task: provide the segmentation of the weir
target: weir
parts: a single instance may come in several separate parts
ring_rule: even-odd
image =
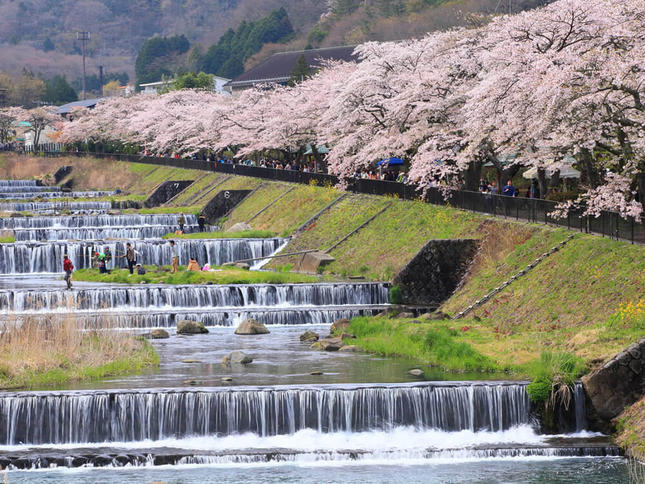
[[[11,212],[59,212],[65,210],[73,212],[104,211],[111,210],[112,203],[108,201],[96,202],[98,201],[75,201],[73,202],[18,202],[12,203],[10,202],[0,203],[0,211]]]
[[[0,219],[0,228],[7,229],[37,229],[52,228],[56,229],[67,228],[120,227],[127,227],[143,225],[148,226],[162,225],[165,226],[171,225],[176,227],[179,214],[123,214],[119,215],[98,215],[42,217],[13,217]],[[193,213],[184,215],[187,226],[198,226],[197,218]]]
[[[260,436],[292,434],[302,429],[312,429],[322,433],[388,430],[401,426],[448,431],[497,431],[534,423],[525,383],[443,383],[361,386],[334,385],[311,387],[258,387],[227,390],[213,389],[106,392],[44,392],[0,394],[0,445],[108,442],[127,442],[198,436],[225,436],[251,432]]]
[[[620,449],[610,442],[581,441],[575,443],[552,446],[495,447],[458,449],[385,450],[378,451],[359,449],[330,450],[324,449],[309,451],[279,448],[259,449],[236,449],[232,451],[192,451],[179,448],[173,449],[113,447],[101,447],[94,449],[71,449],[64,454],[54,449],[39,449],[37,453],[30,451],[19,451],[0,457],[0,465],[10,470],[21,469],[44,469],[54,466],[58,468],[96,467],[143,467],[167,465],[215,465],[285,463],[301,464],[343,462],[350,465],[355,462],[386,459],[403,463],[410,460],[467,459],[472,460],[537,457],[593,457],[620,456]]]
[[[37,273],[57,273],[62,271],[63,255],[68,254],[77,269],[91,268],[93,254],[98,251],[102,252],[104,247],[109,247],[114,256],[125,255],[125,241],[92,241],[0,244],[0,274]],[[177,241],[180,264],[186,265],[190,258],[194,258],[201,264],[220,265],[227,262],[252,258],[264,258],[274,253],[287,240],[280,238],[269,238],[265,239],[239,239],[181,240]],[[140,254],[137,261],[143,264],[168,265],[171,261],[171,249],[167,240],[150,240],[136,241],[134,247]],[[127,268],[126,258],[115,258],[113,264],[117,267]]]
[[[350,319],[357,316],[375,315],[387,308],[387,305],[350,305],[346,306],[318,306],[281,308],[269,307],[245,310],[238,308],[210,308],[204,311],[173,309],[159,310],[152,308],[137,312],[90,310],[86,313],[79,311],[72,313],[56,313],[59,318],[73,317],[75,321],[84,323],[85,327],[105,328],[108,321],[108,327],[129,329],[174,328],[180,320],[198,321],[207,326],[235,326],[245,319],[252,318],[266,325],[288,325],[329,324],[341,318]],[[11,321],[7,323],[7,327],[29,320],[49,321],[50,312],[40,313],[16,313],[11,315]],[[3,323],[0,319],[0,329]]]
[[[67,291],[62,289],[50,290],[0,290],[0,308],[10,313],[24,311],[47,311],[59,309],[98,310],[110,310],[115,309],[123,311],[136,308],[194,308],[198,309],[222,307],[243,307],[247,310],[257,307],[286,306],[331,306],[354,305],[382,305],[388,303],[388,285],[384,283],[318,283],[314,284],[276,284],[240,285],[126,286],[109,286],[102,288]]]
[[[117,193],[114,191],[75,191],[71,192],[53,191],[39,191],[17,192],[4,192],[0,190],[0,199],[25,199],[40,198],[44,199],[61,198],[94,198],[112,196]]]
[[[57,217],[13,217],[0,219],[0,228],[14,230],[14,234],[17,241],[29,241],[86,240],[100,240],[108,238],[125,239],[157,239],[174,232],[178,229],[177,221],[180,214],[154,214],[144,215],[134,214],[132,215],[104,215]],[[185,215],[185,232],[198,232],[198,223],[196,215]]]

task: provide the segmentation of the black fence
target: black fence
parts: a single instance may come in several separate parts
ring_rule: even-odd
[[[421,200],[431,204],[446,205],[467,210],[536,223],[542,223],[628,241],[645,244],[645,223],[636,221],[632,218],[626,219],[613,212],[602,212],[599,217],[585,216],[580,213],[570,212],[566,218],[556,218],[549,215],[556,210],[557,202],[547,200],[500,196],[467,191],[452,191],[446,194],[444,190],[432,187],[427,190],[424,196],[416,186],[396,182],[365,179],[345,179],[345,189],[357,193],[390,196],[406,200]],[[223,173],[301,184],[315,184],[321,186],[335,186],[341,181],[335,175],[288,170],[282,170],[237,164],[177,158],[148,157],[137,155],[73,152],[55,152],[43,152],[44,156],[71,156],[113,159],[117,160]]]

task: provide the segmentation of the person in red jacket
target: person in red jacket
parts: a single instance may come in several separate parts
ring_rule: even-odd
[[[63,266],[63,268],[65,272],[65,278],[64,278],[67,284],[67,289],[70,290],[72,289],[72,285],[71,281],[72,275],[74,268],[74,266],[72,262],[68,257],[67,255],[64,255]]]

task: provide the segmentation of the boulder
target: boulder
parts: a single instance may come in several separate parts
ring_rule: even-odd
[[[351,339],[356,339],[356,337],[354,334],[348,333],[342,333],[340,336],[340,337],[342,340]]]
[[[169,333],[165,330],[160,328],[156,329],[154,329],[149,333],[149,337],[152,339],[166,339],[170,337]]]
[[[265,325],[261,323],[254,319],[250,319],[243,320],[240,324],[236,329],[235,332],[236,335],[250,335],[269,334],[270,332]]]
[[[644,338],[628,347],[591,374],[585,376],[581,379],[588,398],[591,405],[587,405],[588,415],[595,428],[605,431],[611,430],[609,424],[611,420],[615,418],[628,406],[642,398],[645,393],[645,338]]]
[[[222,359],[222,364],[227,365],[236,364],[240,364],[245,365],[251,363],[253,360],[253,358],[241,351],[233,351]]]
[[[250,269],[250,265],[248,263],[242,262],[237,262],[239,263],[235,263],[235,267],[238,268],[248,270]]]
[[[334,338],[326,338],[318,341],[312,344],[310,348],[324,351],[337,351],[344,346],[342,339],[339,336]]]
[[[321,336],[317,333],[312,331],[307,331],[301,335],[300,336],[300,341],[303,342],[314,342],[319,340]]]
[[[400,312],[396,317],[400,319],[409,318],[413,318],[414,316],[415,315],[411,312]]]
[[[240,222],[235,224],[225,231],[228,232],[235,232],[248,231],[253,230],[251,226],[249,224],[242,222]]]
[[[337,351],[342,352],[356,352],[358,351],[358,347],[355,345],[347,345],[343,346]]]
[[[345,318],[341,318],[333,322],[331,326],[330,327],[330,333],[334,333],[338,331],[343,331],[350,327],[350,320]]]
[[[428,320],[443,320],[448,319],[451,317],[450,316],[440,311],[435,311],[430,313],[426,313],[420,316],[421,319]]]
[[[424,376],[424,371],[420,369],[416,368],[408,371],[409,374],[413,376],[421,377]]]
[[[199,322],[187,320],[182,320],[177,323],[177,334],[189,335],[198,334],[205,334],[209,332],[207,328],[203,324]]]
[[[299,272],[317,273],[318,269],[336,260],[330,255],[320,251],[304,253],[298,260],[293,270]]]
[[[317,376],[323,375],[323,372],[318,370],[316,370],[311,372],[310,371],[310,375]]]

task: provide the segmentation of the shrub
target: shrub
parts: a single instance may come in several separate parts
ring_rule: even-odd
[[[389,292],[389,297],[390,303],[395,304],[400,304],[402,301],[402,291],[399,285],[394,285],[390,287]]]
[[[530,371],[533,377],[533,381],[527,386],[527,391],[532,402],[537,405],[547,404],[555,388],[563,387],[572,387],[576,380],[584,373],[586,366],[582,359],[570,353],[564,352],[558,353],[542,352],[539,360],[531,366]]]

